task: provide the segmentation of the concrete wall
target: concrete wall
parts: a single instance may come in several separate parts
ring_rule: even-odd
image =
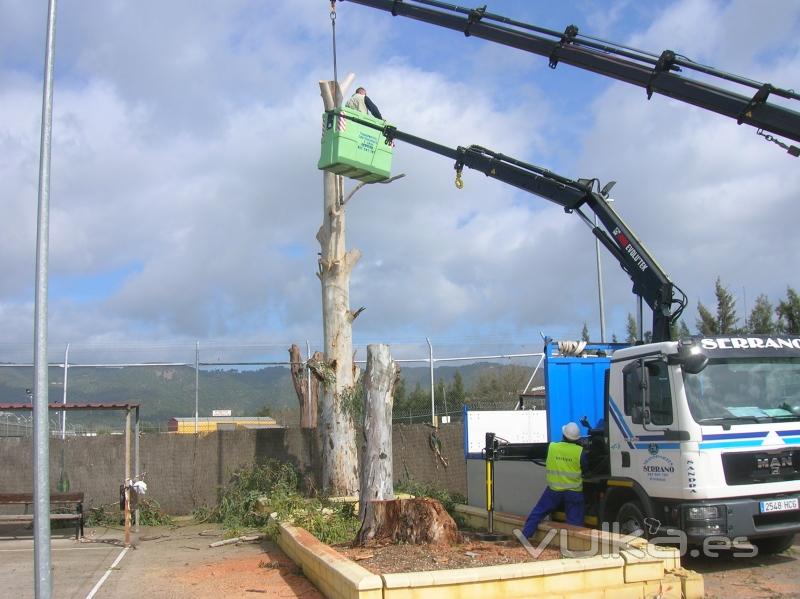
[[[320,454],[315,433],[299,429],[221,431],[204,435],[159,433],[145,433],[140,436],[140,470],[145,472],[149,496],[157,501],[166,512],[175,515],[187,514],[197,507],[216,505],[218,490],[227,483],[235,470],[253,463],[275,459],[293,464],[302,475],[303,486],[307,490],[320,488]],[[124,478],[124,435],[102,435],[97,437],[79,437],[50,440],[50,487],[56,489],[63,469],[70,482],[70,490],[85,492],[87,507],[117,502],[119,487]],[[446,468],[430,448],[429,437],[433,429],[424,425],[396,425],[393,432],[394,471],[397,481],[405,478],[436,483],[452,491],[466,495],[466,470],[460,424],[448,424],[439,429],[443,457],[449,463]],[[33,475],[32,438],[0,438],[0,493],[33,492]]]

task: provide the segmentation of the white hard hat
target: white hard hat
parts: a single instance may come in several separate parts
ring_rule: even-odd
[[[573,422],[570,422],[562,427],[562,434],[568,439],[572,441],[577,441],[580,437],[580,432],[579,428],[577,424]]]

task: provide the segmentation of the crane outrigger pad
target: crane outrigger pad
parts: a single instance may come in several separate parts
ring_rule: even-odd
[[[369,183],[386,180],[390,177],[393,148],[389,145],[381,131],[386,126],[385,122],[353,109],[342,107],[323,113],[321,151],[318,168],[347,177]],[[374,122],[375,128],[362,124],[358,121]]]

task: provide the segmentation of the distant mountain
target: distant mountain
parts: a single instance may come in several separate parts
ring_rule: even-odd
[[[187,366],[139,366],[118,368],[72,367],[68,370],[67,397],[69,403],[139,403],[142,423],[164,428],[171,417],[194,417],[195,405],[195,370]],[[253,415],[265,408],[274,413],[297,408],[298,404],[288,368],[275,366],[251,370],[201,370],[199,374],[198,416],[211,416],[213,409],[230,409],[233,415]],[[34,375],[32,367],[0,367],[0,402],[28,402],[26,390],[32,388]],[[456,366],[438,366],[433,370],[436,384],[442,379],[449,386],[456,372],[460,372],[464,387],[469,390],[488,374],[501,373],[507,366],[488,363],[475,363]],[[89,427],[106,426],[116,429],[120,427],[122,415],[117,412],[70,412],[68,422]],[[402,366],[401,375],[409,392],[418,385],[427,392],[430,382],[430,370],[425,366]],[[49,374],[50,389],[49,398],[51,402],[61,402],[63,397],[63,368],[51,368]]]

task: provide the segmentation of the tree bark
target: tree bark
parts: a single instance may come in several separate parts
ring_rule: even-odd
[[[393,485],[392,432],[392,413],[394,389],[399,375],[399,369],[391,357],[388,345],[380,344],[367,346],[367,361],[364,384],[366,397],[365,401],[359,501],[361,528],[357,536],[360,545],[373,538],[377,525],[374,502],[394,499]]]
[[[355,317],[349,306],[349,284],[351,272],[362,254],[356,249],[345,251],[345,211],[342,202],[342,177],[329,172],[323,172],[324,206],[323,224],[316,235],[321,247],[318,269],[322,292],[325,373],[320,401],[320,430],[323,454],[322,480],[324,492],[330,495],[355,495],[358,491],[358,471],[356,445],[356,431],[352,413],[355,385],[352,352],[352,322]],[[340,94],[333,81],[320,81],[320,87],[325,110],[333,109]]]
[[[323,363],[323,357],[321,352],[315,352],[307,364],[303,362],[299,347],[293,343],[289,350],[291,376],[300,407],[300,427],[306,429],[317,429],[317,416],[320,381],[320,375],[315,375],[315,366]]]
[[[452,518],[438,501],[430,498],[416,498],[412,499],[397,499],[385,501],[372,501],[374,513],[374,525],[371,539],[356,538],[354,545],[364,545],[369,540],[377,541],[386,540],[397,543],[418,544],[454,544],[460,542],[460,535]]]

